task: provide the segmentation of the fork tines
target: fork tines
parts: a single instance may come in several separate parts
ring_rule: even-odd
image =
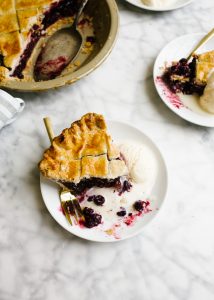
[[[82,210],[78,201],[79,200],[74,199],[74,200],[63,201],[61,202],[62,208],[65,214],[66,218],[71,225],[72,225],[71,215],[72,216],[73,216],[78,224],[80,221],[84,221],[84,216],[82,212]]]
[[[81,219],[79,220],[85,221],[84,215],[83,214],[82,209],[78,201],[79,200],[74,199],[73,202],[75,209],[76,213],[77,211],[78,217]]]
[[[74,225],[72,223],[72,221],[70,216],[72,212],[72,205],[68,205],[67,202],[72,202],[70,201],[64,201],[66,202],[61,201],[61,206],[66,218],[70,225]]]

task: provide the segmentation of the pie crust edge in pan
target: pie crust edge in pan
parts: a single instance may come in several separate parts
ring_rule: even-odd
[[[119,18],[117,6],[115,0],[90,0],[87,7],[85,14],[93,18],[93,25],[97,42],[98,47],[95,47],[87,61],[76,70],[70,73],[69,72],[65,75],[60,76],[54,79],[45,81],[30,81],[8,80],[0,83],[0,87],[3,88],[26,92],[32,92],[43,91],[60,87],[66,85],[75,83],[78,80],[87,75],[98,67],[108,56],[112,50],[116,40],[118,30],[119,22]],[[44,43],[44,40],[37,45],[37,49],[39,48],[41,43]],[[37,55],[31,58],[34,62]]]

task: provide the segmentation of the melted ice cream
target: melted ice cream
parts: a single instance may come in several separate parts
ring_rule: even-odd
[[[144,187],[153,185],[156,176],[157,168],[157,164],[154,155],[148,147],[144,145],[141,145],[133,143],[121,143],[119,146],[121,152],[125,159],[127,166],[128,166],[129,174],[133,183],[141,183]]]
[[[124,157],[129,170],[130,177],[132,186],[130,192],[126,192],[121,195],[116,191],[112,188],[93,188],[88,191],[82,203],[83,207],[87,206],[88,207],[93,208],[96,213],[101,214],[104,222],[104,229],[109,228],[109,225],[113,224],[118,222],[118,220],[122,222],[123,218],[117,216],[117,212],[121,211],[121,208],[125,208],[128,216],[128,213],[136,212],[133,207],[133,205],[137,200],[141,200],[146,201],[150,195],[155,182],[157,171],[157,163],[155,157],[153,153],[149,148],[144,145],[139,145],[132,142],[119,144],[120,151]],[[105,202],[103,206],[98,206],[93,202],[87,201],[88,197],[94,195],[101,195],[105,197]]]
[[[200,98],[200,104],[202,108],[206,111],[210,113],[214,113],[214,70],[213,70],[209,77],[207,85],[205,88],[204,93]]]

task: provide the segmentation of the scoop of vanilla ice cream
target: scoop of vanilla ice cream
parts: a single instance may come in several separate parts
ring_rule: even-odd
[[[208,79],[207,86],[206,86],[203,94],[200,98],[200,104],[203,109],[210,113],[214,113],[214,70],[213,70],[210,75]]]
[[[176,1],[174,0],[142,0],[143,4],[150,6],[157,7],[162,7],[170,5],[174,3]]]
[[[136,183],[142,183],[146,185],[148,184],[148,186],[154,183],[156,177],[157,171],[157,163],[153,153],[147,146],[143,145],[136,144],[131,142],[132,143],[122,143],[118,146],[121,152],[124,157],[129,170],[129,174],[131,178],[132,181]]]

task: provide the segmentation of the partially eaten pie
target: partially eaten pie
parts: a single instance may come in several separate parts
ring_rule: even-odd
[[[131,185],[129,182],[128,173],[128,169],[124,160],[116,146],[112,143],[112,139],[108,134],[106,124],[103,116],[93,113],[88,113],[82,117],[79,121],[72,123],[70,128],[64,129],[62,133],[53,140],[51,147],[44,152],[43,158],[39,165],[39,169],[44,176],[71,190],[75,194],[79,194],[87,189],[95,186],[98,187],[114,187],[121,193],[130,189]]]
[[[0,3],[0,81],[13,80],[28,81],[32,80],[32,65],[35,64],[36,55],[34,55],[37,48],[41,46],[40,43],[43,38],[52,34],[60,29],[71,25],[79,5],[79,0],[1,0]]]
[[[209,73],[214,69],[214,51],[210,51],[199,55],[195,55],[192,60],[193,61],[188,62],[187,60],[183,58],[178,62],[173,63],[170,67],[167,67],[162,77],[163,79],[173,92],[176,93],[181,92],[185,94],[194,94],[202,95],[205,87],[207,83]]]

